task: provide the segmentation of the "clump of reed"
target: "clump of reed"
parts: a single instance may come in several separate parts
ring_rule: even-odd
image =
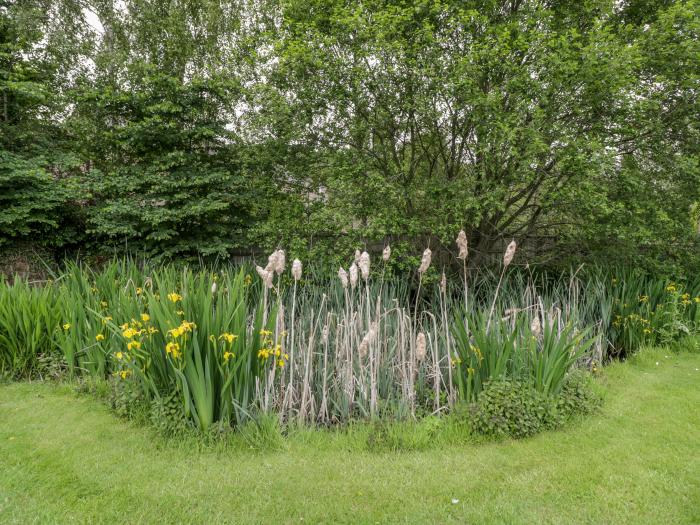
[[[73,263],[49,285],[33,286],[16,279],[14,286],[0,281],[0,370],[15,376],[31,375],[37,366],[36,354],[60,354],[72,376],[86,375],[133,382],[148,399],[177,399],[187,420],[204,430],[214,425],[240,425],[257,412],[275,415],[284,423],[332,425],[359,418],[410,418],[449,411],[457,402],[476,400],[485,382],[504,377],[524,381],[547,395],[556,393],[572,367],[599,365],[608,355],[629,352],[643,344],[664,343],[697,330],[700,319],[700,280],[679,283],[629,272],[579,269],[557,276],[514,265],[517,244],[509,243],[499,269],[468,270],[468,240],[463,230],[457,236],[456,276],[434,268],[431,249],[426,247],[412,277],[385,277],[393,253],[388,245],[377,255],[378,265],[367,250],[356,250],[331,280],[313,274],[296,258],[287,269],[287,253],[277,248],[262,265],[193,270],[116,260],[97,271]]]

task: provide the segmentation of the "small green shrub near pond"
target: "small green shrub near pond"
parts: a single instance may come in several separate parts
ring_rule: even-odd
[[[544,430],[557,428],[573,416],[587,414],[599,407],[602,401],[599,395],[594,391],[590,374],[580,371],[575,371],[564,380],[561,391],[555,395],[546,395],[524,382],[504,379],[491,382],[487,384],[476,402],[471,405],[469,414],[472,430],[488,436],[521,438],[534,435]]]

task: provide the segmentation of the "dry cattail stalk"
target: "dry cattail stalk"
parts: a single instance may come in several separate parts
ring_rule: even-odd
[[[302,264],[300,260],[295,258],[292,264],[292,274],[295,281],[301,280],[300,279],[302,275]]]
[[[417,361],[422,362],[426,355],[426,338],[424,332],[419,332],[416,339],[416,348],[415,353]]]
[[[361,253],[359,249],[356,249],[354,255],[354,262],[358,264],[361,256]]]
[[[530,326],[531,330],[532,333],[534,337],[539,339],[542,333],[542,327],[539,315],[536,314],[533,319]]]
[[[256,266],[256,270],[261,279],[267,288],[272,288],[273,273],[259,266]]]
[[[365,251],[361,254],[358,265],[361,272],[362,278],[366,281],[368,280],[370,271],[370,258],[369,253]]]
[[[426,248],[422,256],[421,263],[420,268],[419,266],[418,272],[421,274],[425,273],[428,269],[431,263],[432,251],[428,248]]]
[[[357,264],[353,262],[353,263],[350,267],[349,272],[350,284],[353,289],[356,285],[358,280],[358,269]]]
[[[213,295],[215,295],[217,290],[217,284],[215,280],[212,284],[211,289],[212,296]]]
[[[280,249],[275,252],[276,254],[276,258],[275,262],[274,271],[280,276],[284,271],[286,263],[286,256],[284,250]]]
[[[440,283],[440,289],[443,294],[445,294],[446,293],[447,281],[445,272],[443,270]]]
[[[464,230],[460,230],[456,242],[459,252],[457,257],[462,260],[466,260],[468,256],[468,243],[466,235]]]
[[[517,245],[513,239],[506,249],[503,260],[504,267],[508,267],[510,263],[511,263],[515,253]]]
[[[387,262],[389,259],[391,255],[391,249],[390,245],[387,245],[383,250],[382,254],[382,258],[384,262]]]
[[[340,267],[338,272],[338,276],[340,280],[343,287],[346,288],[348,287],[348,275],[346,271],[341,267]]]
[[[369,346],[376,337],[377,333],[378,326],[376,321],[371,323],[369,330],[365,335],[362,340],[359,347],[358,351],[360,358],[363,358],[368,354]]]

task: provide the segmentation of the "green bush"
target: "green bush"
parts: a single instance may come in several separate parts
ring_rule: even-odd
[[[472,429],[477,432],[488,436],[521,438],[533,435],[543,430],[556,426],[557,420],[557,412],[553,399],[539,392],[527,384],[519,381],[505,380],[500,380],[487,383],[476,402],[472,404],[471,409]]]
[[[590,414],[600,407],[602,400],[601,396],[595,391],[591,374],[583,370],[575,370],[567,376],[556,402],[557,416],[560,421],[568,419],[573,416]]]
[[[153,399],[150,405],[149,420],[153,427],[162,435],[166,437],[170,437],[183,434],[189,427],[183,408],[183,404],[177,392],[173,392],[164,396]]]

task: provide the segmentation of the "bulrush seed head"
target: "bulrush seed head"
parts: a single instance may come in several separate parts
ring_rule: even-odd
[[[359,249],[356,249],[354,255],[354,262],[358,264],[361,256],[361,253]]]
[[[362,252],[358,265],[363,278],[366,282],[368,280],[370,271],[370,257],[367,251]]]
[[[542,333],[542,327],[539,315],[536,314],[532,320],[530,328],[532,333],[534,337],[539,339]]]
[[[278,253],[279,252],[275,251],[273,253],[268,256],[268,262],[264,270],[268,272],[274,272],[275,269],[277,265],[277,261]]]
[[[295,258],[292,264],[292,274],[295,281],[301,280],[300,279],[302,275],[302,264],[300,260]]]
[[[443,294],[445,294],[446,293],[447,281],[445,272],[443,270],[440,283],[440,289]]]
[[[505,252],[503,261],[504,267],[508,267],[510,263],[511,263],[515,253],[517,245],[513,239],[507,247]]]
[[[276,258],[274,270],[279,276],[284,272],[286,264],[286,255],[284,250],[280,249],[276,251]]]
[[[259,266],[256,266],[256,270],[261,279],[267,288],[272,288],[273,273]]]
[[[357,284],[358,280],[358,269],[357,264],[353,262],[354,263],[350,266],[349,273],[350,284],[353,289]]]
[[[465,231],[461,229],[456,239],[456,243],[459,251],[458,256],[459,259],[466,260],[468,256],[468,242]]]
[[[338,272],[338,276],[341,282],[343,287],[346,288],[348,287],[348,275],[346,271],[341,267],[340,267]]]
[[[217,288],[217,283],[215,282],[213,282],[211,287],[211,291],[212,295],[216,294]]]
[[[418,362],[424,361],[426,354],[426,338],[424,332],[419,332],[416,339],[416,358]]]
[[[369,331],[365,335],[362,340],[359,347],[358,352],[360,357],[363,358],[367,355],[369,349],[369,345],[373,342],[376,337],[378,330],[378,326],[376,321],[371,323]]]
[[[426,248],[422,255],[421,264],[418,270],[419,273],[422,274],[426,272],[430,266],[431,262],[432,253],[430,249]]]
[[[382,258],[384,262],[386,262],[390,259],[391,253],[391,249],[390,245],[387,245],[383,250],[382,254]]]

